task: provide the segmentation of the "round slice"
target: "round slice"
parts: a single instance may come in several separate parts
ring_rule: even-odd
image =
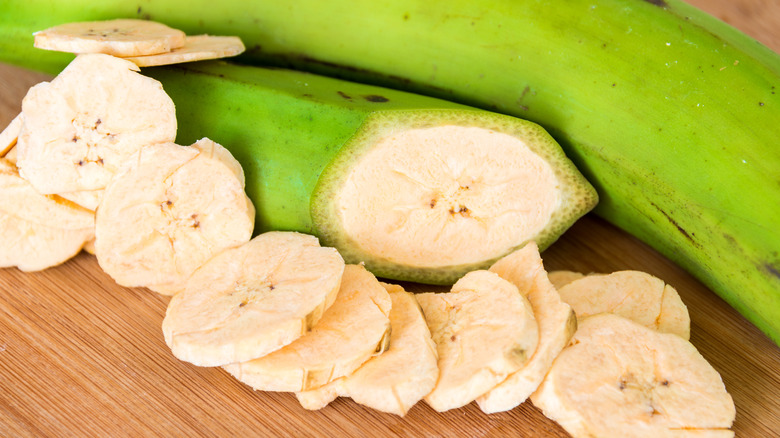
[[[23,271],[38,271],[63,263],[78,253],[87,241],[91,240],[94,235],[94,217],[93,213],[57,197],[41,195],[26,181],[18,175],[16,166],[0,157],[0,233],[3,237],[3,243],[0,247],[0,267],[17,267]]]
[[[735,417],[735,406],[718,373],[698,352],[692,344],[676,335],[657,332],[618,315],[604,313],[585,318],[572,339],[571,345],[561,352],[541,386],[531,397],[534,404],[542,409],[546,416],[556,421],[574,437],[623,436],[656,438],[665,437],[699,436],[726,430],[731,427]]]
[[[346,265],[339,290],[335,301],[309,333],[277,351],[251,361],[226,365],[222,367],[239,380],[257,390],[298,392],[318,388],[336,379],[350,374],[375,354],[380,354],[387,348],[390,332],[389,313],[392,304],[388,293],[372,274],[359,265]]]
[[[132,155],[145,145],[174,141],[177,129],[174,104],[163,90],[159,82],[138,73],[138,67],[128,61],[102,54],[79,55],[56,77],[49,83],[44,82],[36,85],[29,90],[23,101],[24,122],[17,146],[20,174],[40,192],[46,194],[56,194],[104,189],[119,167]]]
[[[521,293],[528,298],[539,328],[539,342],[536,349],[527,364],[509,376],[502,382],[476,400],[481,410],[486,413],[492,413],[510,410],[524,402],[539,386],[550,368],[554,359],[567,344],[576,330],[576,317],[571,307],[562,301],[560,296],[548,278],[541,259],[537,245],[533,242],[503,258],[491,266],[490,270],[515,285]]]
[[[95,250],[99,264],[118,284],[129,287],[144,286],[163,294],[172,295],[182,290],[189,276],[205,262],[222,251],[248,242],[252,237],[255,215],[252,203],[245,193],[243,174],[236,175],[237,161],[220,145],[205,138],[188,147],[169,143],[150,145],[141,149],[115,177],[107,188],[97,212]]]
[[[435,112],[391,111],[374,114],[338,157],[324,169],[312,198],[312,217],[321,239],[341,251],[346,260],[365,260],[368,268],[384,278],[411,280],[433,284],[451,284],[470,271],[487,268],[494,261],[534,240],[543,248],[554,241],[578,217],[595,205],[598,196],[548,134],[537,125],[515,119],[472,112],[443,110]]]
[[[528,301],[515,286],[494,273],[485,270],[468,273],[456,283],[448,293],[424,293],[415,295],[421,306],[433,339],[437,345],[439,378],[433,391],[424,398],[432,408],[440,412],[464,406],[500,383],[509,375],[525,365],[536,349],[539,337],[538,326]]]
[[[579,319],[599,313],[608,312],[624,316],[650,328],[664,332],[677,334],[687,340],[690,334],[690,320],[687,308],[674,288],[652,275],[638,271],[619,271],[607,275],[599,274],[592,274],[576,280],[562,287],[559,291],[561,298],[573,308]]]
[[[18,137],[22,129],[23,120],[22,113],[18,114],[0,134],[0,158],[5,157],[10,150],[16,145]]]
[[[240,38],[233,36],[224,36],[196,35],[198,36],[187,36],[184,45],[169,52],[145,56],[134,56],[124,58],[141,67],[165,65],[236,56],[244,52],[245,47]]]
[[[391,332],[389,349],[378,356],[372,358],[350,375],[333,381],[317,389],[296,393],[297,398],[305,409],[321,409],[339,396],[351,397],[357,403],[385,412],[401,416],[405,415],[411,407],[419,401],[433,389],[437,381],[438,373],[436,345],[432,340],[429,330],[414,295],[403,290],[400,286],[382,283],[390,294],[392,305],[390,313]]]
[[[383,139],[354,166],[336,199],[344,229],[369,252],[380,253],[393,262],[421,267],[439,267],[481,262],[505,253],[543,230],[561,203],[562,195],[560,184],[552,166],[516,137],[479,128],[455,126],[443,126],[402,131]]]
[[[115,20],[80,22],[63,24],[34,33],[34,47],[41,49],[79,54],[86,53],[101,53],[121,57],[149,55],[168,52],[185,44],[185,32],[156,22],[136,19],[115,19]]]
[[[185,290],[171,299],[162,326],[165,339],[176,358],[201,366],[216,366],[246,361],[266,355],[292,342],[308,332],[320,320],[325,310],[335,301],[344,269],[344,261],[334,249],[321,247],[315,237],[294,232],[270,232],[261,234],[242,246],[226,251],[215,257],[198,270],[190,279]]]

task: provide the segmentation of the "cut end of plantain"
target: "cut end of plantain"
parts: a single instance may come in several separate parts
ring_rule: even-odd
[[[362,130],[344,147],[345,152],[324,171],[314,196],[313,215],[318,234],[329,245],[339,248],[346,260],[359,260],[380,277],[449,285],[471,270],[485,268],[499,258],[531,241],[536,241],[543,248],[555,241],[573,222],[596,205],[596,192],[565,156],[556,142],[538,125],[510,117],[469,110],[376,112],[368,119]]]

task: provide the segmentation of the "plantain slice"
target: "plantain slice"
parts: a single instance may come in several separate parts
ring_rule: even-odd
[[[146,20],[132,19],[117,19],[113,20],[80,22],[69,23],[56,26],[34,33],[34,47],[42,49],[80,54],[87,53],[99,53],[121,57],[150,55],[168,52],[185,44],[185,33],[180,30],[171,28],[161,23]]]
[[[232,36],[195,35],[197,36],[187,36],[184,45],[169,52],[144,56],[140,56],[124,57],[128,60],[141,67],[166,65],[212,59],[236,56],[244,52],[245,48],[240,38]]]
[[[163,294],[172,295],[181,291],[190,275],[210,258],[224,250],[244,244],[252,237],[255,215],[254,207],[244,191],[244,178],[238,163],[224,147],[205,138],[188,147],[169,143],[149,145],[139,150],[116,175],[106,189],[96,215],[96,255],[101,268],[119,284],[130,287],[143,286]]]
[[[23,122],[23,118],[22,113],[18,114],[0,134],[0,158],[5,157],[13,149],[17,142],[18,137],[21,131]]]
[[[356,402],[380,411],[402,416],[434,388],[438,376],[437,355],[436,348],[419,306],[413,294],[407,292],[400,286],[382,283],[389,293],[393,304],[390,313],[391,332],[389,348],[380,355],[370,359],[353,373],[315,389],[296,393],[297,398],[305,409],[321,409],[339,396],[350,397]]]
[[[291,343],[309,331],[335,299],[344,269],[343,259],[334,249],[321,247],[315,237],[293,232],[268,232],[259,235],[244,245],[223,252],[207,262],[191,276],[184,291],[174,296],[170,301],[162,326],[165,339],[176,358],[201,366],[218,366],[260,357]]]
[[[94,236],[94,215],[90,212],[55,196],[45,196],[34,190],[30,184],[19,176],[16,167],[6,159],[0,157],[0,233],[3,237],[3,245],[0,245],[0,267],[17,267],[23,271],[38,271],[63,263],[79,252],[86,242]]]
[[[577,272],[565,270],[558,270],[556,271],[551,271],[547,274],[550,282],[552,283],[556,290],[560,290],[560,288],[573,281],[584,277],[584,274]]]
[[[388,293],[373,275],[360,265],[346,265],[339,290],[334,303],[308,333],[281,349],[254,360],[226,365],[222,367],[239,380],[257,390],[302,392],[318,388],[336,379],[350,374],[374,355],[386,350],[390,334],[389,314],[391,307],[391,300]],[[269,312],[276,309],[269,307]]]
[[[423,293],[416,296],[437,347],[439,378],[433,391],[425,397],[425,401],[434,409],[441,412],[464,406],[497,385],[512,373],[523,367],[536,350],[539,337],[537,324],[528,301],[515,286],[491,271],[471,271],[454,284],[449,293]]]
[[[85,208],[94,212],[98,207],[104,193],[103,189],[98,190],[86,190],[60,193],[59,196]]]
[[[561,298],[573,308],[579,319],[598,313],[609,312],[624,316],[650,328],[664,332],[677,334],[687,340],[690,334],[690,319],[687,308],[674,288],[663,281],[649,274],[638,271],[620,271],[609,274],[592,274],[571,282],[560,289]]]
[[[144,145],[174,141],[177,129],[174,104],[163,90],[159,82],[138,73],[138,67],[128,61],[102,54],[78,55],[53,81],[39,83],[29,90],[22,103],[24,120],[17,144],[17,162],[21,176],[28,180],[39,192],[46,194],[63,194],[81,191],[103,190],[120,166]]]
[[[490,270],[515,285],[521,293],[528,298],[534,313],[539,329],[539,339],[537,348],[525,366],[508,376],[505,380],[489,391],[476,399],[480,409],[486,413],[492,413],[510,410],[522,403],[537,389],[555,358],[566,345],[576,329],[576,317],[571,307],[562,301],[557,291],[549,280],[536,244],[532,242],[522,248],[504,257],[491,266]]]
[[[0,157],[4,159],[9,163],[16,167],[17,159],[17,148],[15,147],[11,147],[3,157]]]
[[[612,436],[652,437],[713,436],[734,436],[729,430],[735,418],[735,406],[718,373],[698,352],[694,346],[677,335],[658,332],[618,315],[603,313],[583,319],[569,346],[560,353],[540,387],[531,397],[533,403],[575,437]]]

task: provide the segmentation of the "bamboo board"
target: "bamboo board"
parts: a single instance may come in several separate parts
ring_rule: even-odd
[[[254,392],[218,368],[200,368],[174,359],[162,338],[161,323],[169,299],[149,291],[119,287],[101,271],[94,257],[83,253],[64,265],[37,273],[22,273],[15,269],[0,270],[0,436],[380,436],[473,437],[482,436],[567,437],[566,433],[528,402],[507,413],[485,415],[474,405],[440,414],[419,402],[404,419],[364,408],[348,399],[339,399],[321,411],[311,412],[301,408],[292,394]],[[691,341],[718,371],[735,400],[738,413],[734,428],[738,437],[770,437],[780,432],[780,350],[769,339],[696,280],[645,245],[592,215],[585,217],[543,255],[547,270],[568,269],[584,272],[608,272],[626,269],[644,270],[675,286],[689,309],[692,321]],[[696,5],[734,25],[780,52],[780,4],[775,0],[691,0]],[[5,126],[19,111],[21,99],[29,86],[49,77],[0,64],[0,125]]]

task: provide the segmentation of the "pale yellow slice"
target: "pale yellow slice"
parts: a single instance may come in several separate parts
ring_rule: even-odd
[[[549,280],[557,290],[569,283],[580,278],[584,277],[584,274],[577,272],[565,270],[558,270],[556,271],[551,271],[547,274]]]
[[[60,194],[104,189],[120,167],[141,148],[149,144],[174,142],[177,129],[174,104],[159,82],[138,73],[138,67],[128,61],[102,54],[78,55],[54,80],[35,85],[29,90],[22,103],[24,121],[17,145],[17,162],[21,176],[28,180],[39,192],[46,194]]]
[[[17,159],[17,148],[12,146],[2,158],[6,160],[9,163],[16,167]]]
[[[117,19],[111,20],[68,23],[56,26],[34,33],[34,47],[42,49],[80,54],[87,53],[99,53],[121,57],[149,55],[168,52],[185,44],[185,33],[180,30],[171,28],[161,23],[137,19]]]
[[[291,232],[267,232],[259,235],[244,245],[221,253],[202,266],[190,279],[185,290],[171,299],[162,326],[165,341],[177,358],[201,366],[216,366],[250,360],[273,352],[303,336],[318,322],[327,308],[332,305],[338,291],[344,269],[344,261],[335,249],[321,247],[314,236]]]
[[[694,346],[677,335],[658,332],[618,315],[603,313],[582,319],[569,347],[565,348],[557,358],[545,379],[531,399],[548,417],[556,421],[574,437],[640,437],[727,436],[735,417],[735,406],[718,373],[698,352]]]
[[[211,59],[215,59],[239,55],[245,51],[245,46],[239,37],[229,36],[195,35],[197,36],[187,36],[184,45],[169,52],[151,55],[126,57],[126,59],[141,67],[166,65]]]
[[[22,129],[23,120],[22,113],[18,114],[0,134],[0,158],[5,157],[11,149],[13,149],[17,142],[18,137]]]
[[[226,365],[223,368],[242,382],[257,390],[298,392],[318,388],[336,379],[350,374],[373,356],[385,350],[389,341],[391,300],[388,293],[373,275],[359,265],[347,265],[344,270],[340,289],[333,304],[309,333],[277,351],[254,360]]]
[[[576,329],[576,317],[571,307],[562,301],[558,293],[549,280],[541,259],[537,245],[533,242],[495,262],[489,269],[516,286],[521,293],[528,298],[539,328],[539,339],[537,347],[527,364],[509,376],[494,388],[476,399],[481,410],[486,413],[492,413],[510,410],[524,402],[537,388],[551,366],[554,359],[566,345]]]
[[[674,288],[652,275],[638,271],[619,271],[607,275],[601,274],[592,274],[571,282],[560,289],[561,298],[573,308],[579,319],[598,313],[609,312],[624,316],[650,328],[664,332],[677,334],[685,339],[689,339],[690,331],[690,320],[687,308]]]
[[[370,359],[353,373],[313,390],[295,393],[303,408],[308,409],[321,409],[339,396],[350,397],[356,402],[380,411],[402,416],[434,388],[438,375],[437,356],[436,347],[414,295],[405,291],[400,286],[382,283],[390,294],[392,305],[390,313],[391,332],[389,348],[380,355]]]
[[[536,350],[539,337],[538,326],[529,302],[514,285],[491,272],[482,270],[468,273],[463,277],[446,293],[423,293],[416,296],[437,347],[439,378],[433,391],[425,397],[425,401],[434,409],[441,412],[461,407],[471,402],[503,381],[508,376],[524,366]]]
[[[97,212],[95,250],[100,267],[120,285],[131,287],[143,286],[163,294],[172,295],[181,291],[191,274],[209,259],[224,250],[242,245],[251,240],[256,212],[245,192],[243,174],[236,175],[237,162],[224,147],[208,139],[202,139],[188,147],[169,143],[150,145],[139,150],[115,176],[107,188]]]
[[[59,196],[83,207],[89,210],[95,211],[98,207],[104,193],[104,188],[99,190],[86,190],[60,193]]]
[[[94,237],[94,225],[95,221],[93,213],[55,196],[45,196],[34,190],[30,184],[19,176],[16,167],[4,158],[0,158],[0,233],[3,237],[3,242],[0,246],[0,267],[17,267],[23,271],[38,271],[63,263],[79,252],[87,241]]]

